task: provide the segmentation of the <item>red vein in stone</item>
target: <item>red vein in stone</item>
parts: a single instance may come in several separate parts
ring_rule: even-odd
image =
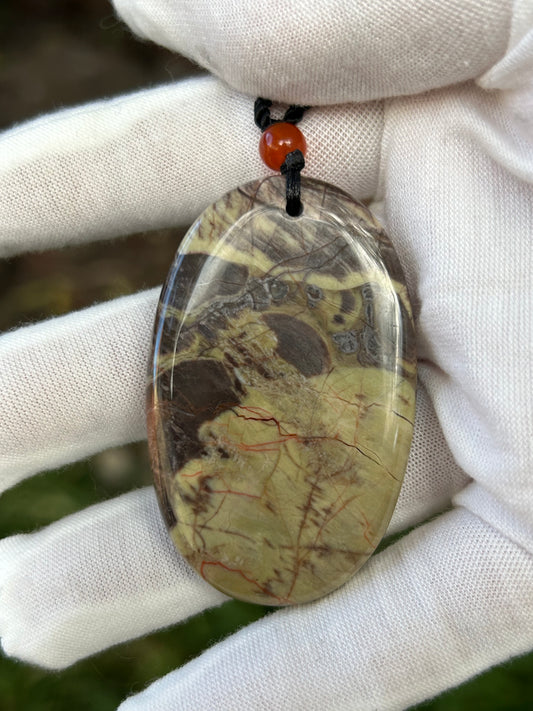
[[[310,489],[304,508],[302,519],[299,528],[295,548],[295,559],[292,582],[287,595],[290,597],[294,588],[298,576],[301,563],[303,559],[300,558],[300,543],[302,534],[306,524],[308,515],[311,509],[311,506],[315,491],[318,487],[318,483],[316,480],[319,475],[315,475],[315,482],[312,483]]]
[[[197,472],[190,474],[181,474],[179,475],[185,478],[193,478],[198,476],[203,473],[203,470],[198,470]]]
[[[201,524],[201,529],[210,532],[221,533],[236,536],[253,542],[253,538],[242,533],[238,531],[234,531],[230,529],[218,527],[209,526],[205,524]],[[181,522],[180,526],[187,526],[192,528],[192,524],[188,522]]]
[[[207,524],[213,519],[215,518],[221,509],[225,501],[226,497],[227,496],[224,496],[217,507],[214,513],[201,524],[202,529],[207,528]]]
[[[371,534],[371,525],[368,519],[364,513],[364,512],[360,511],[360,513],[364,521],[365,525],[365,529],[363,535],[363,536],[368,543],[375,549],[375,545],[373,541],[368,538],[368,535]]]
[[[225,486],[228,487],[224,490],[218,490],[209,488],[209,493],[218,493],[226,495],[228,494],[232,494],[244,496],[251,498],[260,499],[261,497],[260,495],[256,495],[245,492],[238,491],[231,489],[225,479],[219,471],[217,475]]]
[[[281,603],[289,601],[289,598],[283,598],[276,595],[252,578],[248,577],[242,570],[227,566],[221,562],[215,561],[202,561],[200,568],[200,573],[209,583],[208,579],[204,573],[204,566],[208,565],[221,567],[227,571],[233,573],[237,573],[243,577],[248,582],[254,585],[262,592],[267,595],[276,599]]]
[[[198,522],[197,524],[198,515],[196,511],[193,518],[192,528],[193,534],[193,542],[195,539],[195,535],[196,537],[197,535],[201,542],[201,548],[206,549],[206,543],[205,539],[198,529]]]
[[[297,254],[291,257],[288,257],[275,263],[270,269],[265,272],[265,276],[270,276],[270,275],[274,269],[283,267],[305,256],[309,259],[313,255],[322,251],[328,254],[327,249],[329,247],[340,239],[337,234],[333,239],[326,243],[309,250],[307,250],[302,254]],[[335,261],[340,253],[348,248],[348,244],[344,243],[333,255],[329,256],[313,270],[317,271],[323,268],[327,264]],[[310,268],[306,265],[299,268],[299,269],[294,268],[290,269],[293,274],[297,274],[303,272],[309,272]]]
[[[245,492],[237,491],[229,489],[223,490],[210,489],[208,492],[218,494],[233,494],[252,498],[259,499],[262,497],[259,495],[250,494]]]
[[[318,541],[327,525],[343,510],[353,501],[359,497],[359,495],[354,495],[347,500],[333,513],[329,517],[327,516],[320,526],[313,542],[312,547],[316,546]],[[304,548],[304,552],[298,562],[298,568],[305,560],[315,549],[308,546]],[[333,505],[334,507],[340,498],[341,499],[347,488],[349,488],[351,484],[346,484],[342,493],[338,495],[336,500]],[[327,544],[326,549],[331,550],[330,546]]]
[[[250,421],[257,421],[267,423],[271,421],[275,423],[279,433],[283,439],[251,444],[240,443],[237,446],[245,451],[276,451],[278,448],[267,449],[263,449],[266,445],[283,444],[290,440],[294,440],[301,443],[324,440],[336,441],[346,446],[358,449],[355,445],[348,442],[339,437],[338,433],[332,436],[324,435],[313,435],[303,436],[297,433],[290,433],[283,430],[278,420],[273,416],[267,418],[255,417],[248,417],[235,412],[235,408],[231,409],[238,418]],[[244,406],[238,406],[242,409],[250,409]]]
[[[280,445],[292,439],[302,439],[297,435],[288,435],[278,440],[275,440],[251,444],[247,444],[243,442],[238,443],[237,447],[243,451],[252,452],[257,452],[278,451]]]
[[[315,543],[318,541],[327,525],[335,518],[353,501],[358,498],[360,498],[359,495],[354,495],[343,502],[341,506],[328,517],[325,518],[325,519],[319,528],[317,535],[315,539]],[[345,488],[348,488],[348,484]]]

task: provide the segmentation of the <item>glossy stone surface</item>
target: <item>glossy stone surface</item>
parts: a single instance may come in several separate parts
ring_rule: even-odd
[[[416,365],[411,310],[402,273],[391,243],[366,208],[329,184],[302,178],[303,214],[295,218],[285,214],[284,178],[276,176],[238,188],[208,208],[191,228],[177,254],[161,296],[155,328],[153,360],[148,391],[148,430],[153,469],[161,508],[177,548],[208,582],[233,597],[262,604],[283,605],[311,601],[341,586],[369,558],[385,532],[398,495],[409,452],[414,414]]]

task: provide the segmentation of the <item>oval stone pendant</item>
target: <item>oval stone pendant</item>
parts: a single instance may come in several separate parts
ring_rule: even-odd
[[[323,596],[346,582],[374,551],[390,521],[407,462],[414,420],[416,364],[411,309],[402,271],[391,243],[367,209],[331,185],[302,177],[303,214],[291,218],[285,211],[285,179],[275,175],[235,189],[206,209],[184,238],[163,288],[156,319],[147,411],[150,451],[160,505],[175,545],[202,577],[224,593],[245,601],[274,605],[301,603]]]

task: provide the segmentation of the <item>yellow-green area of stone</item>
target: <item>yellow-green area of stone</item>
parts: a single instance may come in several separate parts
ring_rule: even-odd
[[[383,264],[383,252],[393,247],[367,210],[335,190],[309,180],[315,200],[308,199],[304,215],[291,223],[284,215],[279,177],[233,192],[205,212],[184,242],[180,255],[210,254],[183,308],[163,303],[160,317],[169,323],[168,342],[176,345],[156,355],[156,381],[151,402],[153,460],[163,508],[172,511],[171,535],[180,552],[209,583],[235,598],[264,604],[285,605],[313,600],[344,584],[376,549],[387,527],[400,489],[410,448],[414,418],[416,361],[412,341],[411,309],[403,277],[396,261],[391,275]],[[162,401],[157,382],[165,373],[170,381],[181,363],[218,363],[243,394],[197,427],[198,453],[176,470],[171,467],[173,443],[164,422],[173,401]],[[221,262],[239,265],[249,270],[246,285],[234,297],[215,297]],[[361,338],[365,328],[378,332],[382,352],[361,353],[362,345],[350,347],[350,338]],[[273,294],[282,294],[263,305],[243,305],[242,296],[267,283]],[[290,338],[291,327],[302,336],[300,353],[292,352],[299,340]],[[354,256],[350,251],[355,237],[366,245]],[[281,322],[289,343],[284,349]]]

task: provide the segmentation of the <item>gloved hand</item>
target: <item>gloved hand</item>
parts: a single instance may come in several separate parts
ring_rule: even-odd
[[[49,115],[5,132],[0,145],[0,252],[5,256],[189,222],[225,191],[268,173],[256,153],[258,134],[252,120],[255,95],[313,106],[300,125],[308,141],[307,175],[337,184],[358,199],[372,197],[403,263],[417,316],[420,386],[414,443],[405,482],[389,531],[397,532],[449,508],[376,556],[343,588],[316,603],[279,611],[256,622],[123,703],[122,710],[228,709],[404,709],[533,646],[532,316],[533,138],[528,111],[533,104],[533,10],[529,0],[388,1],[267,3],[256,1],[116,0],[117,9],[136,32],[193,58],[219,77],[195,79]],[[227,599],[191,571],[169,542],[150,487],[90,508],[32,534],[14,536],[0,542],[0,633],[5,653],[56,670],[107,647],[176,622]],[[143,407],[146,369],[157,291],[152,290],[4,334],[0,340],[0,491],[39,472],[145,436]]]

